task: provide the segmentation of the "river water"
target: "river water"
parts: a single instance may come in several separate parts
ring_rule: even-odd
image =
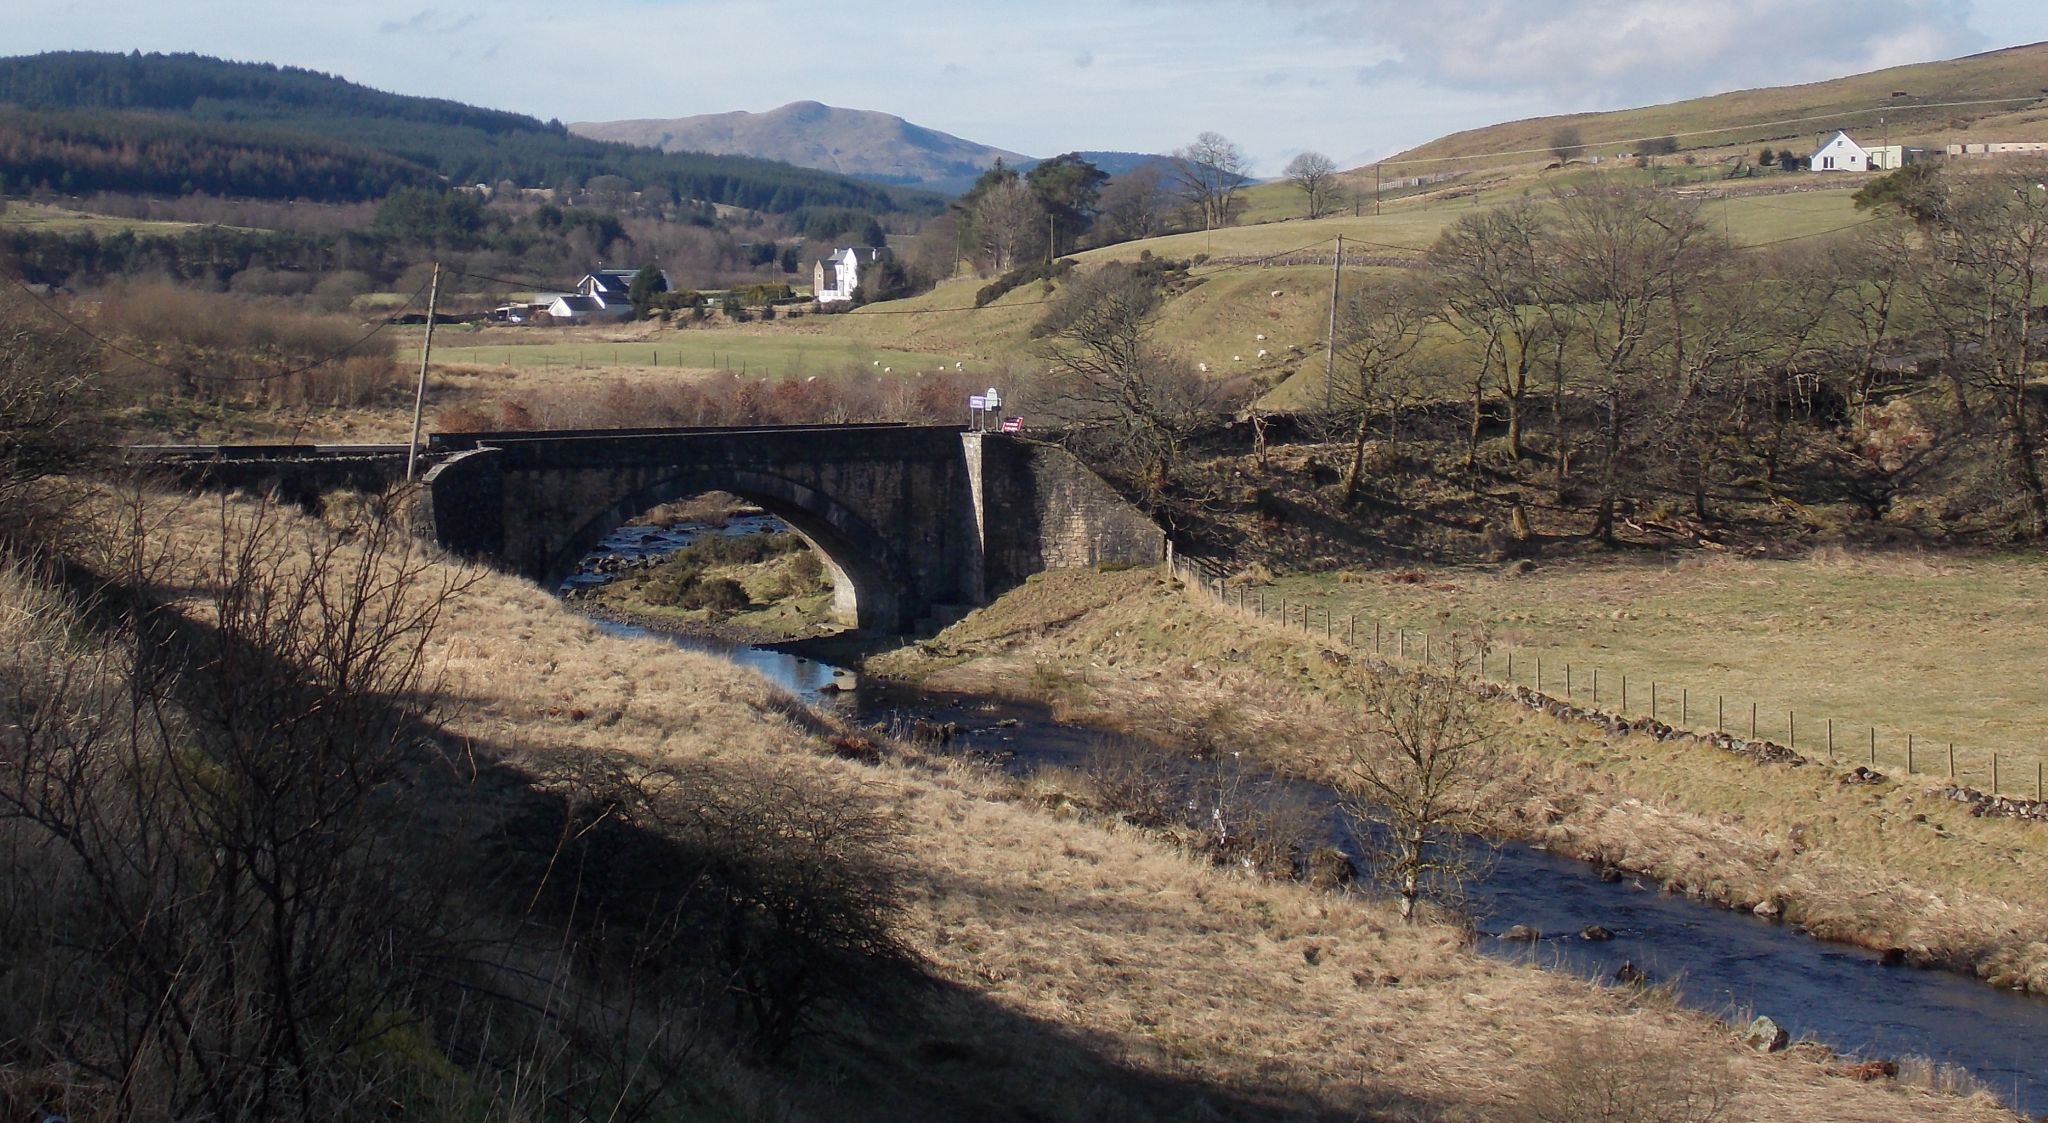
[[[1516,843],[1500,847],[1490,873],[1469,890],[1480,951],[1604,981],[1627,963],[1657,982],[1674,982],[1683,1003],[1739,1023],[1758,1013],[1770,1016],[1798,1039],[1815,1039],[1844,1054],[1873,1058],[1923,1057],[1964,1069],[2009,1105],[2027,1114],[2048,1111],[2048,999],[1999,990],[1950,972],[1884,965],[1876,953],[1808,937],[1792,926],[1695,902],[1628,879],[1606,882],[1591,865]],[[986,755],[1019,775],[1041,766],[1082,764],[1110,738],[1101,730],[1055,722],[1038,706],[967,697],[917,694],[867,686],[851,670],[771,648],[736,645],[599,621],[613,634],[647,636],[727,657],[816,706],[865,722],[917,718],[961,727],[954,749]],[[1320,806],[1332,839],[1348,848],[1349,832],[1333,792],[1305,783],[1268,777],[1257,781]],[[1545,934],[1534,943],[1503,940],[1492,934],[1520,924]],[[1578,936],[1590,924],[1609,929],[1614,938],[1595,942]]]

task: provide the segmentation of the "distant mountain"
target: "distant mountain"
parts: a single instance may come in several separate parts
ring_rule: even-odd
[[[573,123],[571,133],[597,139],[644,145],[674,153],[696,152],[767,159],[883,183],[910,185],[951,192],[962,191],[999,158],[1009,164],[1030,163],[1029,157],[926,128],[889,114],[828,106],[814,101],[798,101],[764,113],[740,111],[678,118]]]
[[[53,53],[0,59],[0,174],[13,183],[43,183],[68,191],[201,191],[250,197],[353,199],[379,197],[396,185],[441,182],[551,186],[614,174],[643,189],[671,190],[683,198],[776,212],[825,207],[879,212],[940,207],[934,196],[764,160],[727,155],[680,155],[572,136],[560,123],[443,100],[386,93],[314,71],[180,54]]]
[[[1847,129],[1860,143],[1936,144],[1965,139],[2004,141],[2048,139],[2048,43],[2035,43],[1949,60],[1900,66],[1818,82],[1738,91],[1636,109],[1524,119],[1452,134],[1389,158],[1386,163],[1410,167],[1433,160],[1457,160],[1438,167],[1462,169],[1543,161],[1563,130],[1575,130],[1589,156],[1637,150],[1645,139],[1671,136],[1685,149],[1744,148],[1765,144],[1787,147],[1804,155],[1835,129]]]

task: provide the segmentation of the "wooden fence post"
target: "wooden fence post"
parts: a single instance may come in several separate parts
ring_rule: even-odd
[[[1657,719],[1658,707],[1658,684],[1654,679],[1651,684],[1651,702],[1652,716],[1653,720]]]
[[[1597,707],[1599,700],[1599,669],[1595,667],[1592,673],[1592,698],[1593,704]]]
[[[1908,733],[1908,746],[1907,761],[1909,776],[1915,773],[1915,734]]]
[[[1573,694],[1573,689],[1572,668],[1570,663],[1566,663],[1564,671],[1564,679],[1567,698],[1568,701],[1572,700]]]
[[[1950,742],[1948,745],[1948,777],[1952,782],[1956,776],[1954,742]]]
[[[1835,745],[1833,723],[1833,719],[1829,718],[1826,722],[1826,732],[1827,752],[1830,763],[1834,763],[1836,758],[1835,753]]]

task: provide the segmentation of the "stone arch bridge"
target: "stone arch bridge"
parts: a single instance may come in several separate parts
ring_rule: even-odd
[[[421,528],[455,554],[481,558],[554,588],[590,549],[618,526],[660,504],[713,490],[739,494],[787,522],[820,553],[833,577],[840,622],[868,630],[903,632],[976,605],[1045,568],[1095,564],[1148,565],[1163,560],[1164,532],[1064,450],[1003,435],[942,426],[840,425],[826,426],[436,434],[430,439],[421,510]]]

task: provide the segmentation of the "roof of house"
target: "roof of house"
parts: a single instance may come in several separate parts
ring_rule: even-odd
[[[589,296],[574,294],[559,296],[553,303],[561,305],[564,310],[571,312],[593,312],[602,310],[604,306],[598,299]]]

